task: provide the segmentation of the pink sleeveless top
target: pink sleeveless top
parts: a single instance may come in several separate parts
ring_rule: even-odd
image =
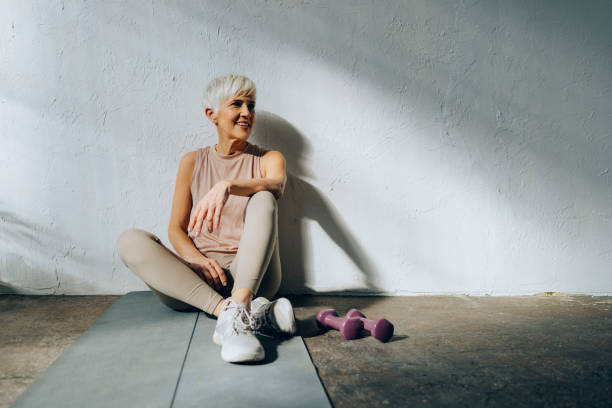
[[[214,145],[198,149],[196,161],[192,176],[191,188],[192,202],[192,211],[204,195],[218,182],[224,180],[262,178],[261,165],[261,157],[268,151],[247,141],[247,145],[244,152],[232,155],[224,155],[216,151]],[[236,253],[243,229],[244,214],[249,197],[245,196],[230,195],[222,210],[219,228],[209,233],[205,223],[199,236],[191,238],[197,248],[204,254],[209,252],[224,253]]]

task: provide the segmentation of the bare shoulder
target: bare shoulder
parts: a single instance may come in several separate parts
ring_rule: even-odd
[[[189,165],[193,166],[195,164],[197,156],[197,150],[196,150],[184,154],[181,158],[181,165]]]
[[[177,179],[177,183],[186,184],[190,184],[193,172],[195,168],[197,157],[197,151],[198,150],[186,153],[181,157],[179,165]]]
[[[286,160],[285,159],[282,153],[278,151],[273,150],[269,150],[262,156],[262,160],[266,162],[272,163],[279,162],[283,162]]]
[[[197,156],[197,150],[195,151],[186,153],[181,157],[177,174],[176,182],[169,225],[169,229],[173,227],[179,228],[186,231],[189,221],[190,211],[192,203],[191,191],[190,190],[192,174],[195,167]]]
[[[265,153],[262,157],[262,174],[264,178],[270,176],[274,174],[283,174],[284,176],[285,171],[286,161],[282,153],[274,150],[270,150]]]

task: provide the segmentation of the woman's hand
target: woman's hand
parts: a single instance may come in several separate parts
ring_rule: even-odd
[[[187,262],[190,268],[202,279],[206,281],[208,285],[218,291],[221,287],[221,285],[226,286],[227,284],[227,279],[224,271],[216,260],[202,256],[202,259],[197,261]]]
[[[188,227],[188,233],[195,232],[193,235],[198,236],[201,232],[204,220],[206,220],[207,228],[210,233],[213,229],[213,226],[216,230],[219,226],[220,218],[223,207],[230,195],[230,181],[223,180],[215,184],[204,196],[198,203],[192,213]]]

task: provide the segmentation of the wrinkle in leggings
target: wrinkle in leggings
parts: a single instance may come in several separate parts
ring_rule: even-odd
[[[281,268],[278,244],[278,207],[275,197],[268,191],[261,191],[251,196],[246,207],[244,218],[244,226],[237,254],[208,253],[204,256],[217,260],[226,273],[228,285],[217,292],[196,274],[183,259],[167,248],[156,235],[138,228],[131,228],[121,233],[117,240],[117,250],[124,264],[135,274],[140,277],[155,294],[161,302],[177,311],[192,311],[201,310],[211,315],[218,303],[239,288],[249,288],[256,296],[273,297],[280,287],[281,277]]]

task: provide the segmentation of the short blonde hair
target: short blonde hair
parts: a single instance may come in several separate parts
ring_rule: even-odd
[[[216,112],[222,102],[228,99],[239,95],[243,95],[251,98],[255,101],[256,97],[256,87],[252,80],[243,75],[233,74],[228,74],[228,75],[211,80],[206,87],[203,97],[203,109],[210,108]]]

